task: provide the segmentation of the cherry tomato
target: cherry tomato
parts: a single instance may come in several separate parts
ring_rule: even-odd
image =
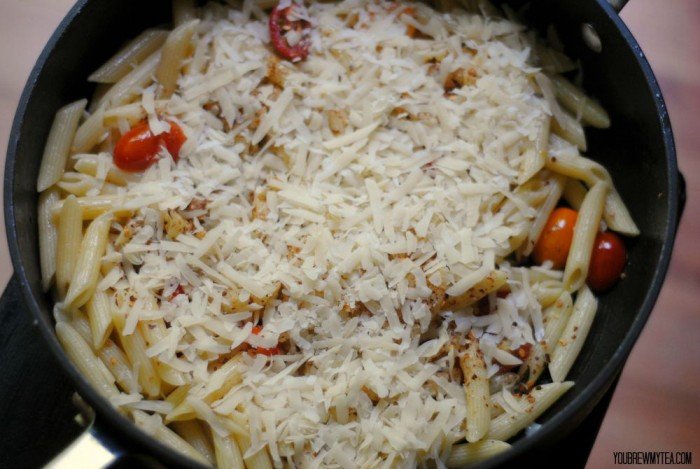
[[[296,62],[305,59],[309,53],[310,41],[309,34],[311,26],[310,22],[306,20],[298,18],[294,11],[304,7],[294,3],[282,9],[277,5],[272,11],[269,18],[269,30],[272,43],[275,49],[283,58]],[[298,41],[293,46],[288,42],[287,33],[293,30],[301,36]]]
[[[620,278],[625,266],[627,257],[625,245],[621,238],[612,232],[601,232],[596,235],[589,267],[587,282],[591,289],[598,291],[603,291],[608,289],[614,285]]]
[[[543,230],[533,250],[533,259],[537,264],[541,264],[550,260],[553,264],[553,268],[559,270],[564,268],[571,245],[578,213],[570,208],[561,207],[554,210],[547,221]]]
[[[135,126],[121,137],[115,146],[114,159],[116,166],[125,171],[134,172],[144,171],[157,161],[159,151],[162,146],[166,147],[174,160],[178,160],[181,147],[185,143],[186,138],[181,128],[173,122],[169,122],[171,129],[167,132],[156,136],[151,132],[148,122],[144,121]]]
[[[254,347],[250,350],[254,354],[258,354],[268,356],[278,355],[282,353],[282,351],[278,345],[272,348]],[[252,334],[259,335],[262,331],[262,326],[254,326],[252,330]]]

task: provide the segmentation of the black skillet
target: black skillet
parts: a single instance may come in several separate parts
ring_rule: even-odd
[[[593,409],[619,373],[653,307],[668,268],[676,230],[685,199],[684,181],[678,170],[669,117],[657,83],[643,53],[617,13],[626,1],[586,0],[532,0],[524,16],[541,31],[553,24],[566,47],[567,54],[582,61],[585,89],[603,103],[613,119],[611,129],[588,131],[589,155],[607,167],[640,228],[642,236],[630,242],[627,278],[609,293],[602,296],[600,309],[584,348],[570,375],[577,385],[540,419],[541,427],[515,440],[512,449],[478,466],[491,467],[514,461],[530,449],[554,442],[575,428]],[[59,26],[35,65],[20,101],[9,142],[4,185],[6,227],[12,261],[33,319],[49,346],[96,417],[88,432],[93,441],[102,443],[119,458],[141,455],[169,466],[193,465],[187,460],[140,431],[93,390],[63,352],[54,333],[51,298],[42,292],[38,256],[36,208],[37,204],[36,181],[42,151],[55,111],[66,103],[91,95],[93,90],[85,78],[125,42],[147,28],[170,22],[170,0],[79,0]],[[505,2],[518,9],[526,2],[515,0]]]

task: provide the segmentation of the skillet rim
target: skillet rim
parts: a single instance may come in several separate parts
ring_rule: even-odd
[[[481,468],[495,467],[520,456],[545,442],[557,439],[556,431],[568,421],[592,410],[622,368],[648,319],[662,287],[670,262],[678,224],[679,176],[674,140],[669,115],[660,88],[651,68],[638,43],[619,16],[606,0],[596,0],[608,21],[612,22],[634,54],[655,103],[664,145],[667,171],[667,225],[658,263],[641,306],[624,338],[593,380],[576,395],[573,400],[541,426],[536,433],[521,438],[513,444],[511,449],[474,466]],[[34,325],[39,328],[44,341],[76,387],[79,394],[85,398],[98,415],[94,429],[98,436],[110,440],[113,436],[105,436],[105,430],[117,430],[121,447],[131,444],[150,451],[157,459],[179,466],[206,467],[179,454],[143,431],[122,415],[92,387],[68,358],[57,340],[50,315],[44,315],[33,293],[21,258],[17,230],[17,219],[15,211],[14,178],[18,147],[29,101],[47,61],[66,31],[90,0],[78,0],[55,30],[33,67],[19,101],[9,138],[4,178],[4,205],[6,232],[11,259]]]

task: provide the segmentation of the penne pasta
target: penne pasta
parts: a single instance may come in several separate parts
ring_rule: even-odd
[[[162,97],[170,97],[175,90],[178,79],[185,60],[191,51],[192,45],[192,40],[200,20],[192,20],[181,25],[171,32],[164,46],[161,58],[155,73],[156,77],[162,88]]]
[[[247,452],[251,446],[250,438],[246,435],[235,434],[234,437],[243,457],[246,469],[272,469],[272,464],[267,449],[263,448],[251,456],[246,457]]]
[[[99,191],[102,185],[98,180],[90,176],[74,172],[69,172],[64,174],[61,180],[56,184],[60,189],[69,194],[80,197],[85,196],[91,191]]]
[[[630,236],[639,236],[639,231],[628,210],[614,186],[609,173],[602,165],[587,158],[579,157],[567,157],[549,158],[545,166],[553,171],[584,182],[589,188],[600,181],[608,183],[610,190],[605,201],[604,218],[609,228],[620,233]],[[580,194],[580,189],[570,189],[570,196],[574,197],[573,190]]]
[[[229,436],[222,436],[212,431],[212,436],[214,443],[216,462],[216,466],[221,469],[243,469],[246,467],[238,445],[233,437]]]
[[[137,371],[138,381],[142,389],[142,393],[154,398],[160,396],[161,386],[161,381],[152,360],[148,356],[146,352],[147,347],[143,337],[138,329],[132,333],[127,335],[123,334],[125,319],[121,314],[117,313],[113,315],[113,321],[117,331],[121,345],[129,361]]]
[[[559,382],[563,381],[580,353],[593,321],[597,310],[597,300],[589,289],[585,286],[578,292],[571,316],[552,353],[549,368],[550,374],[555,382]]]
[[[198,451],[191,445],[176,433],[161,422],[161,418],[157,415],[149,415],[141,411],[133,411],[134,423],[148,434],[161,442],[188,457],[189,457],[202,464],[208,464],[207,458]]]
[[[473,443],[460,444],[452,446],[450,454],[445,462],[445,466],[449,468],[461,468],[474,463],[488,459],[496,455],[509,449],[511,445],[503,441],[493,440],[484,440],[479,442]]]
[[[37,218],[39,241],[40,267],[42,282],[42,287],[44,291],[48,291],[54,280],[57,267],[56,261],[57,257],[57,244],[58,232],[53,220],[53,213],[55,209],[59,204],[60,195],[58,190],[54,188],[44,192],[39,196],[38,209],[38,220]]]
[[[110,371],[115,378],[117,383],[122,390],[129,394],[138,393],[138,381],[128,360],[122,349],[111,340],[107,339],[97,353],[100,359]]]
[[[465,308],[475,303],[481,299],[505,285],[508,280],[508,276],[506,272],[498,270],[494,270],[464,293],[458,296],[446,296],[442,309],[447,310],[453,310]]]
[[[579,210],[587,192],[586,187],[578,180],[569,178],[566,183],[563,193],[563,197],[566,202],[575,210]]]
[[[37,180],[37,191],[42,192],[58,182],[64,173],[74,137],[84,110],[87,104],[87,100],[83,99],[64,107],[57,112],[46,143]]]
[[[153,81],[154,74],[160,60],[160,50],[152,54],[147,58],[138,66],[117,82],[103,97],[95,106],[102,111],[102,119],[99,124],[104,125],[104,112],[109,108],[121,106],[127,104]],[[90,150],[92,146],[85,148],[81,147],[80,152],[86,152]]]
[[[88,81],[104,84],[114,84],[118,82],[127,75],[137,66],[162,47],[168,35],[168,31],[151,29],[145,31],[126,46],[111,58],[101,67],[88,77]]]
[[[610,117],[603,107],[586,96],[582,90],[561,76],[550,76],[553,86],[554,92],[559,102],[576,116],[580,116],[584,123],[602,129],[610,127]]]
[[[72,326],[64,322],[58,322],[56,325],[56,332],[58,339],[68,356],[82,374],[99,393],[108,398],[119,394],[113,383],[108,380],[102,370],[103,365],[99,361],[88,344]]]
[[[80,126],[77,130],[72,145],[72,151],[75,153],[82,153],[87,152],[104,140],[108,132],[104,125],[104,107],[98,107]]]
[[[523,251],[523,256],[529,256],[534,248],[552,212],[556,207],[561,197],[564,187],[565,178],[560,175],[554,175],[550,180],[550,187],[546,198],[538,210],[537,215],[531,225]]]
[[[587,143],[584,128],[575,118],[566,112],[562,110],[560,119],[552,121],[552,132],[567,141],[576,146],[580,151],[586,151],[587,147]]]
[[[177,434],[178,434],[194,448],[206,458],[209,464],[214,464],[216,461],[214,456],[214,452],[207,429],[206,431],[199,422],[195,420],[188,421],[175,422],[171,425]]]
[[[466,440],[471,443],[481,440],[489,430],[490,419],[490,401],[489,384],[486,371],[486,366],[478,346],[478,341],[471,337],[463,354],[460,358],[460,365],[463,373],[467,407],[467,414],[466,419],[467,423]]]
[[[147,348],[159,343],[165,339],[167,332],[167,327],[162,319],[140,322],[139,327],[144,338]],[[183,373],[177,371],[167,364],[157,360],[154,360],[157,373],[164,382],[176,386],[181,386],[188,383]],[[157,304],[153,307],[157,310]]]
[[[518,399],[525,406],[525,411],[520,413],[504,413],[498,416],[491,421],[488,438],[495,440],[506,440],[514,436],[531,424],[566,392],[573,386],[573,382],[554,383],[546,384],[535,387],[530,393]]]
[[[600,228],[600,223],[609,187],[606,182],[598,182],[588,192],[580,208],[568,257],[564,273],[564,288],[570,292],[578,290],[584,283],[587,276],[595,238]]]
[[[80,197],[76,199],[82,211],[82,216],[84,220],[94,220],[100,217],[110,214],[116,217],[120,217],[127,216],[133,212],[133,209],[123,208],[126,201],[124,194],[107,194],[104,195]],[[57,221],[64,202],[60,200],[52,210],[54,220]]]
[[[101,259],[105,251],[109,231],[112,218],[108,213],[94,220],[89,226],[81,243],[73,275],[70,282],[70,286],[67,292],[64,307],[70,311],[78,309],[88,301],[95,291],[100,270]]]
[[[98,172],[98,155],[92,155],[90,156],[83,156],[77,160],[74,166],[74,169],[82,174],[88,175],[92,177],[96,177]],[[128,182],[134,180],[134,176],[119,169],[110,162],[105,178],[106,182],[114,184],[118,186],[126,186]]]
[[[94,349],[99,350],[104,344],[108,338],[113,328],[112,314],[110,300],[106,292],[102,291],[96,291],[87,303],[86,308],[87,316],[90,324],[93,341]]]
[[[79,253],[83,235],[83,228],[82,211],[74,196],[70,196],[64,200],[60,213],[60,217],[58,222],[57,241],[56,264],[56,283],[58,294],[60,299],[64,299],[70,282],[73,276],[75,267]]]
[[[573,304],[571,296],[568,292],[563,291],[556,301],[543,312],[543,320],[545,328],[544,339],[535,345],[525,365],[525,385],[529,391],[536,383],[546,367],[549,356],[554,349],[559,338],[571,314]]]

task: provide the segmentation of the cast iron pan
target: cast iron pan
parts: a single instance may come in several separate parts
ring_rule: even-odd
[[[585,88],[609,110],[613,124],[609,130],[588,130],[589,155],[607,167],[642,232],[641,237],[628,243],[630,255],[626,279],[609,293],[602,296],[600,309],[585,346],[570,375],[577,385],[540,419],[541,427],[516,440],[511,450],[483,463],[479,467],[493,467],[516,458],[534,447],[553,443],[579,424],[598,402],[622,368],[654,305],[668,267],[677,226],[685,197],[683,180],[678,171],[670,121],[660,90],[650,67],[638,45],[611,5],[604,0],[583,0],[575,1],[537,0],[524,13],[539,30],[553,24],[571,56],[582,60]],[[6,227],[13,264],[35,323],[81,395],[95,412],[96,420],[89,431],[120,457],[142,455],[170,466],[194,465],[140,431],[93,390],[64,354],[54,334],[51,298],[42,292],[39,267],[36,212],[37,201],[36,180],[43,149],[55,111],[68,102],[92,95],[93,87],[86,82],[86,77],[109,57],[119,46],[145,29],[170,22],[170,0],[80,0],[60,25],[40,57],[29,79],[19,104],[9,143],[4,186]],[[581,37],[584,23],[597,32],[601,46],[597,52]],[[524,2],[516,0],[507,2],[518,9]]]

